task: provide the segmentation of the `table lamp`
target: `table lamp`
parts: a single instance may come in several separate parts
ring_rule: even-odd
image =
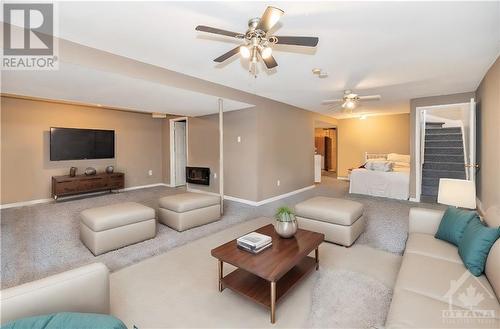
[[[476,209],[476,193],[475,182],[467,180],[445,178],[441,178],[439,182],[438,199],[438,203],[458,207],[472,209]]]

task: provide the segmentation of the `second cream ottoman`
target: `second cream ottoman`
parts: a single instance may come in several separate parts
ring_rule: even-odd
[[[348,200],[326,197],[316,197],[299,203],[295,207],[295,212],[300,228],[325,234],[325,240],[348,247],[352,245],[359,236],[364,231],[365,221],[363,217],[363,205],[357,202]]]
[[[189,193],[175,194],[164,197],[159,200],[159,208],[158,213],[160,222],[178,231],[182,231],[218,220],[221,216],[220,209],[220,197],[201,193]]]

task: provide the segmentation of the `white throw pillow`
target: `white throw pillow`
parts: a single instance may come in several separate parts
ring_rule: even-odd
[[[389,161],[381,160],[370,160],[366,162],[365,167],[366,169],[374,171],[380,171],[387,172],[392,171],[393,167],[393,163]]]
[[[389,153],[387,156],[387,160],[393,162],[401,162],[410,163],[410,155],[399,154],[395,153]]]

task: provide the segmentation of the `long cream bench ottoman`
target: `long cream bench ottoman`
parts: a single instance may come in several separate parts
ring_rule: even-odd
[[[201,193],[186,193],[171,195],[164,197],[159,200],[159,221],[164,224],[178,231],[183,231],[198,226],[219,220],[221,215],[220,210],[220,197]]]
[[[364,231],[365,225],[365,220],[363,216],[364,209],[362,204],[354,201],[327,197],[315,197],[299,203],[295,205],[295,212],[300,228],[318,232],[325,234],[325,240],[348,247],[352,245],[359,236]]]
[[[94,255],[98,255],[119,248],[139,242],[155,237],[156,233],[156,222],[154,209],[135,202],[128,202],[88,209],[81,212],[80,217],[80,239]]]

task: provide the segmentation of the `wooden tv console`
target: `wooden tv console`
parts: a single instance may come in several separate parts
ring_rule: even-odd
[[[73,177],[68,175],[60,176],[52,176],[52,197],[56,200],[60,197],[80,194],[92,192],[107,191],[122,189],[124,188],[124,173],[117,173],[119,172],[110,174],[104,173],[89,176],[85,175],[77,175]]]

